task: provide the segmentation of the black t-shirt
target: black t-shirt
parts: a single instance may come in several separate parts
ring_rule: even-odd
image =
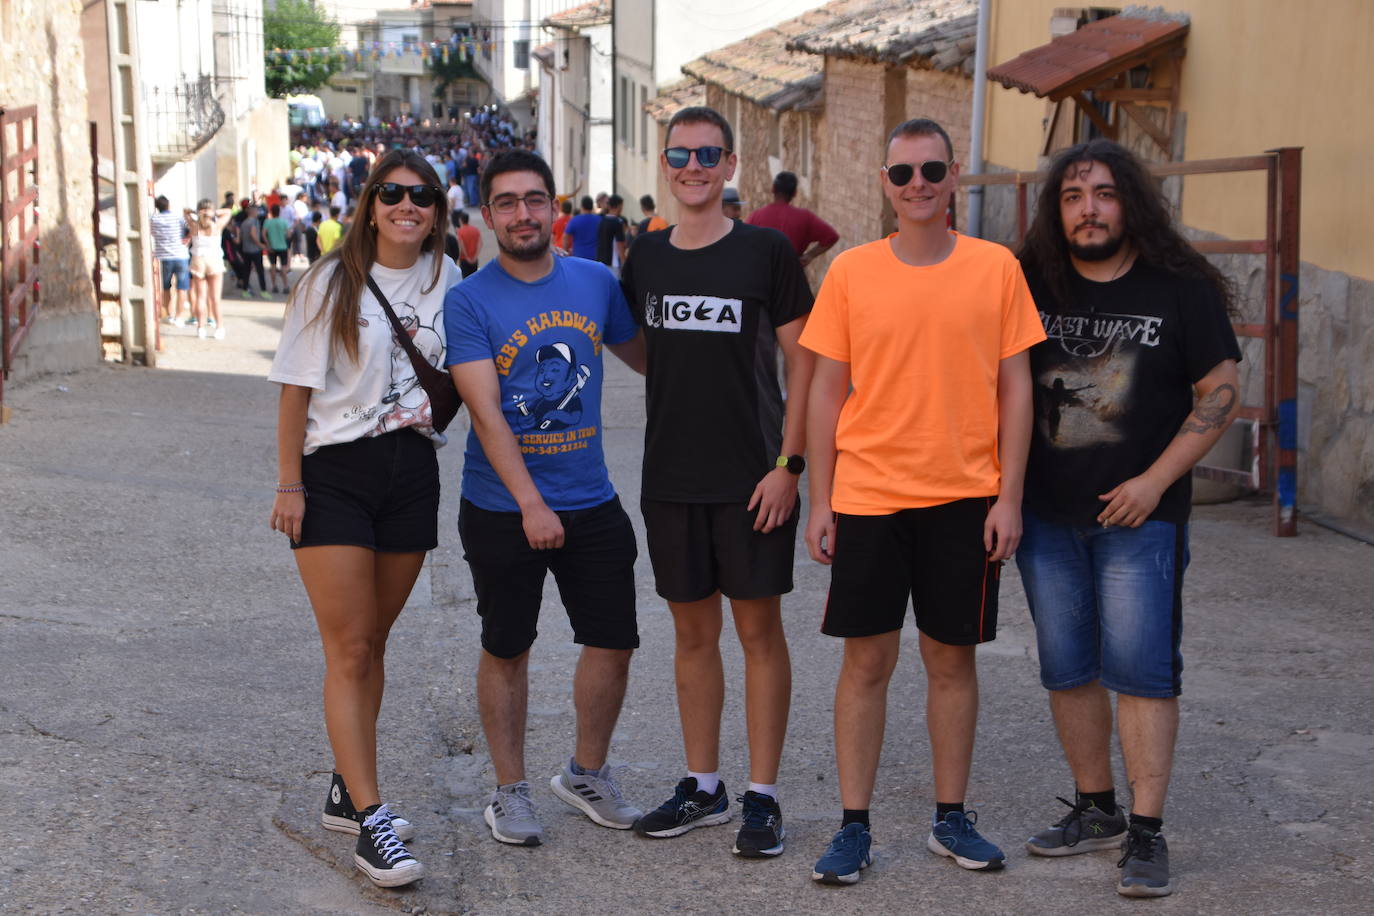
[[[445,233],[445,252],[455,263],[461,260],[461,248],[458,238],[451,232]]]
[[[318,229],[316,225],[311,224],[306,227],[304,231],[306,243],[306,253],[308,260],[312,261],[320,257],[321,254],[318,243]]]
[[[1036,514],[1065,524],[1092,526],[1105,503],[1097,497],[1145,471],[1169,445],[1194,406],[1193,385],[1226,359],[1241,360],[1238,343],[1221,300],[1207,281],[1178,276],[1138,261],[1126,275],[1104,284],[1071,274],[1071,303],[1059,303],[1039,276],[1028,270],[1027,279],[1049,338],[1031,349],[1035,418],[1025,485],[1025,502]],[[1185,474],[1165,491],[1150,520],[1186,523],[1190,512],[1191,474]]]
[[[608,265],[613,264],[614,242],[624,242],[626,238],[625,226],[626,222],[623,217],[604,213],[598,226],[597,245],[597,260]]]
[[[729,234],[710,246],[689,251],[672,246],[668,230],[638,236],[620,278],[628,303],[645,330],[648,357],[646,434],[641,491],[643,497],[667,502],[745,502],[780,454],[784,408],[778,379],[775,329],[809,313],[813,298],[796,254],[783,234],[737,221]]]

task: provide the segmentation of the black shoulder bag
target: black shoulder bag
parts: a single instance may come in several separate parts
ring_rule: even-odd
[[[387,299],[370,274],[367,279],[369,288],[383,308],[391,322],[395,336],[408,355],[420,383],[427,395],[430,403],[433,429],[442,433],[456,415],[462,402],[449,373],[432,366],[416,348],[411,337],[399,320]]]

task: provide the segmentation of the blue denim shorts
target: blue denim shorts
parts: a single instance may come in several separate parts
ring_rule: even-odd
[[[1096,681],[1112,691],[1145,698],[1168,698],[1181,694],[1182,579],[1189,559],[1187,525],[1151,520],[1136,528],[1090,526],[1080,527],[1045,521],[1028,510],[1023,511],[1024,533],[1016,557],[1036,631],[1042,684],[1048,690],[1066,690]]]
[[[160,259],[162,289],[171,289],[174,278],[177,290],[188,290],[190,286],[190,278],[189,267],[190,261],[189,257],[181,259]]]

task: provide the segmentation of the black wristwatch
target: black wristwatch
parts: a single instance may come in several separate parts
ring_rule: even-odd
[[[790,473],[794,475],[800,475],[805,469],[806,463],[804,457],[800,455],[792,455],[790,456],[779,456],[775,463],[775,467],[780,468],[784,468]]]

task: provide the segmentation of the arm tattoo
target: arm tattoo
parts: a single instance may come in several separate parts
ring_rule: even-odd
[[[1181,431],[1202,434],[1221,428],[1225,425],[1238,396],[1236,387],[1228,382],[1219,386],[1199,400],[1194,409],[1183,425]]]

